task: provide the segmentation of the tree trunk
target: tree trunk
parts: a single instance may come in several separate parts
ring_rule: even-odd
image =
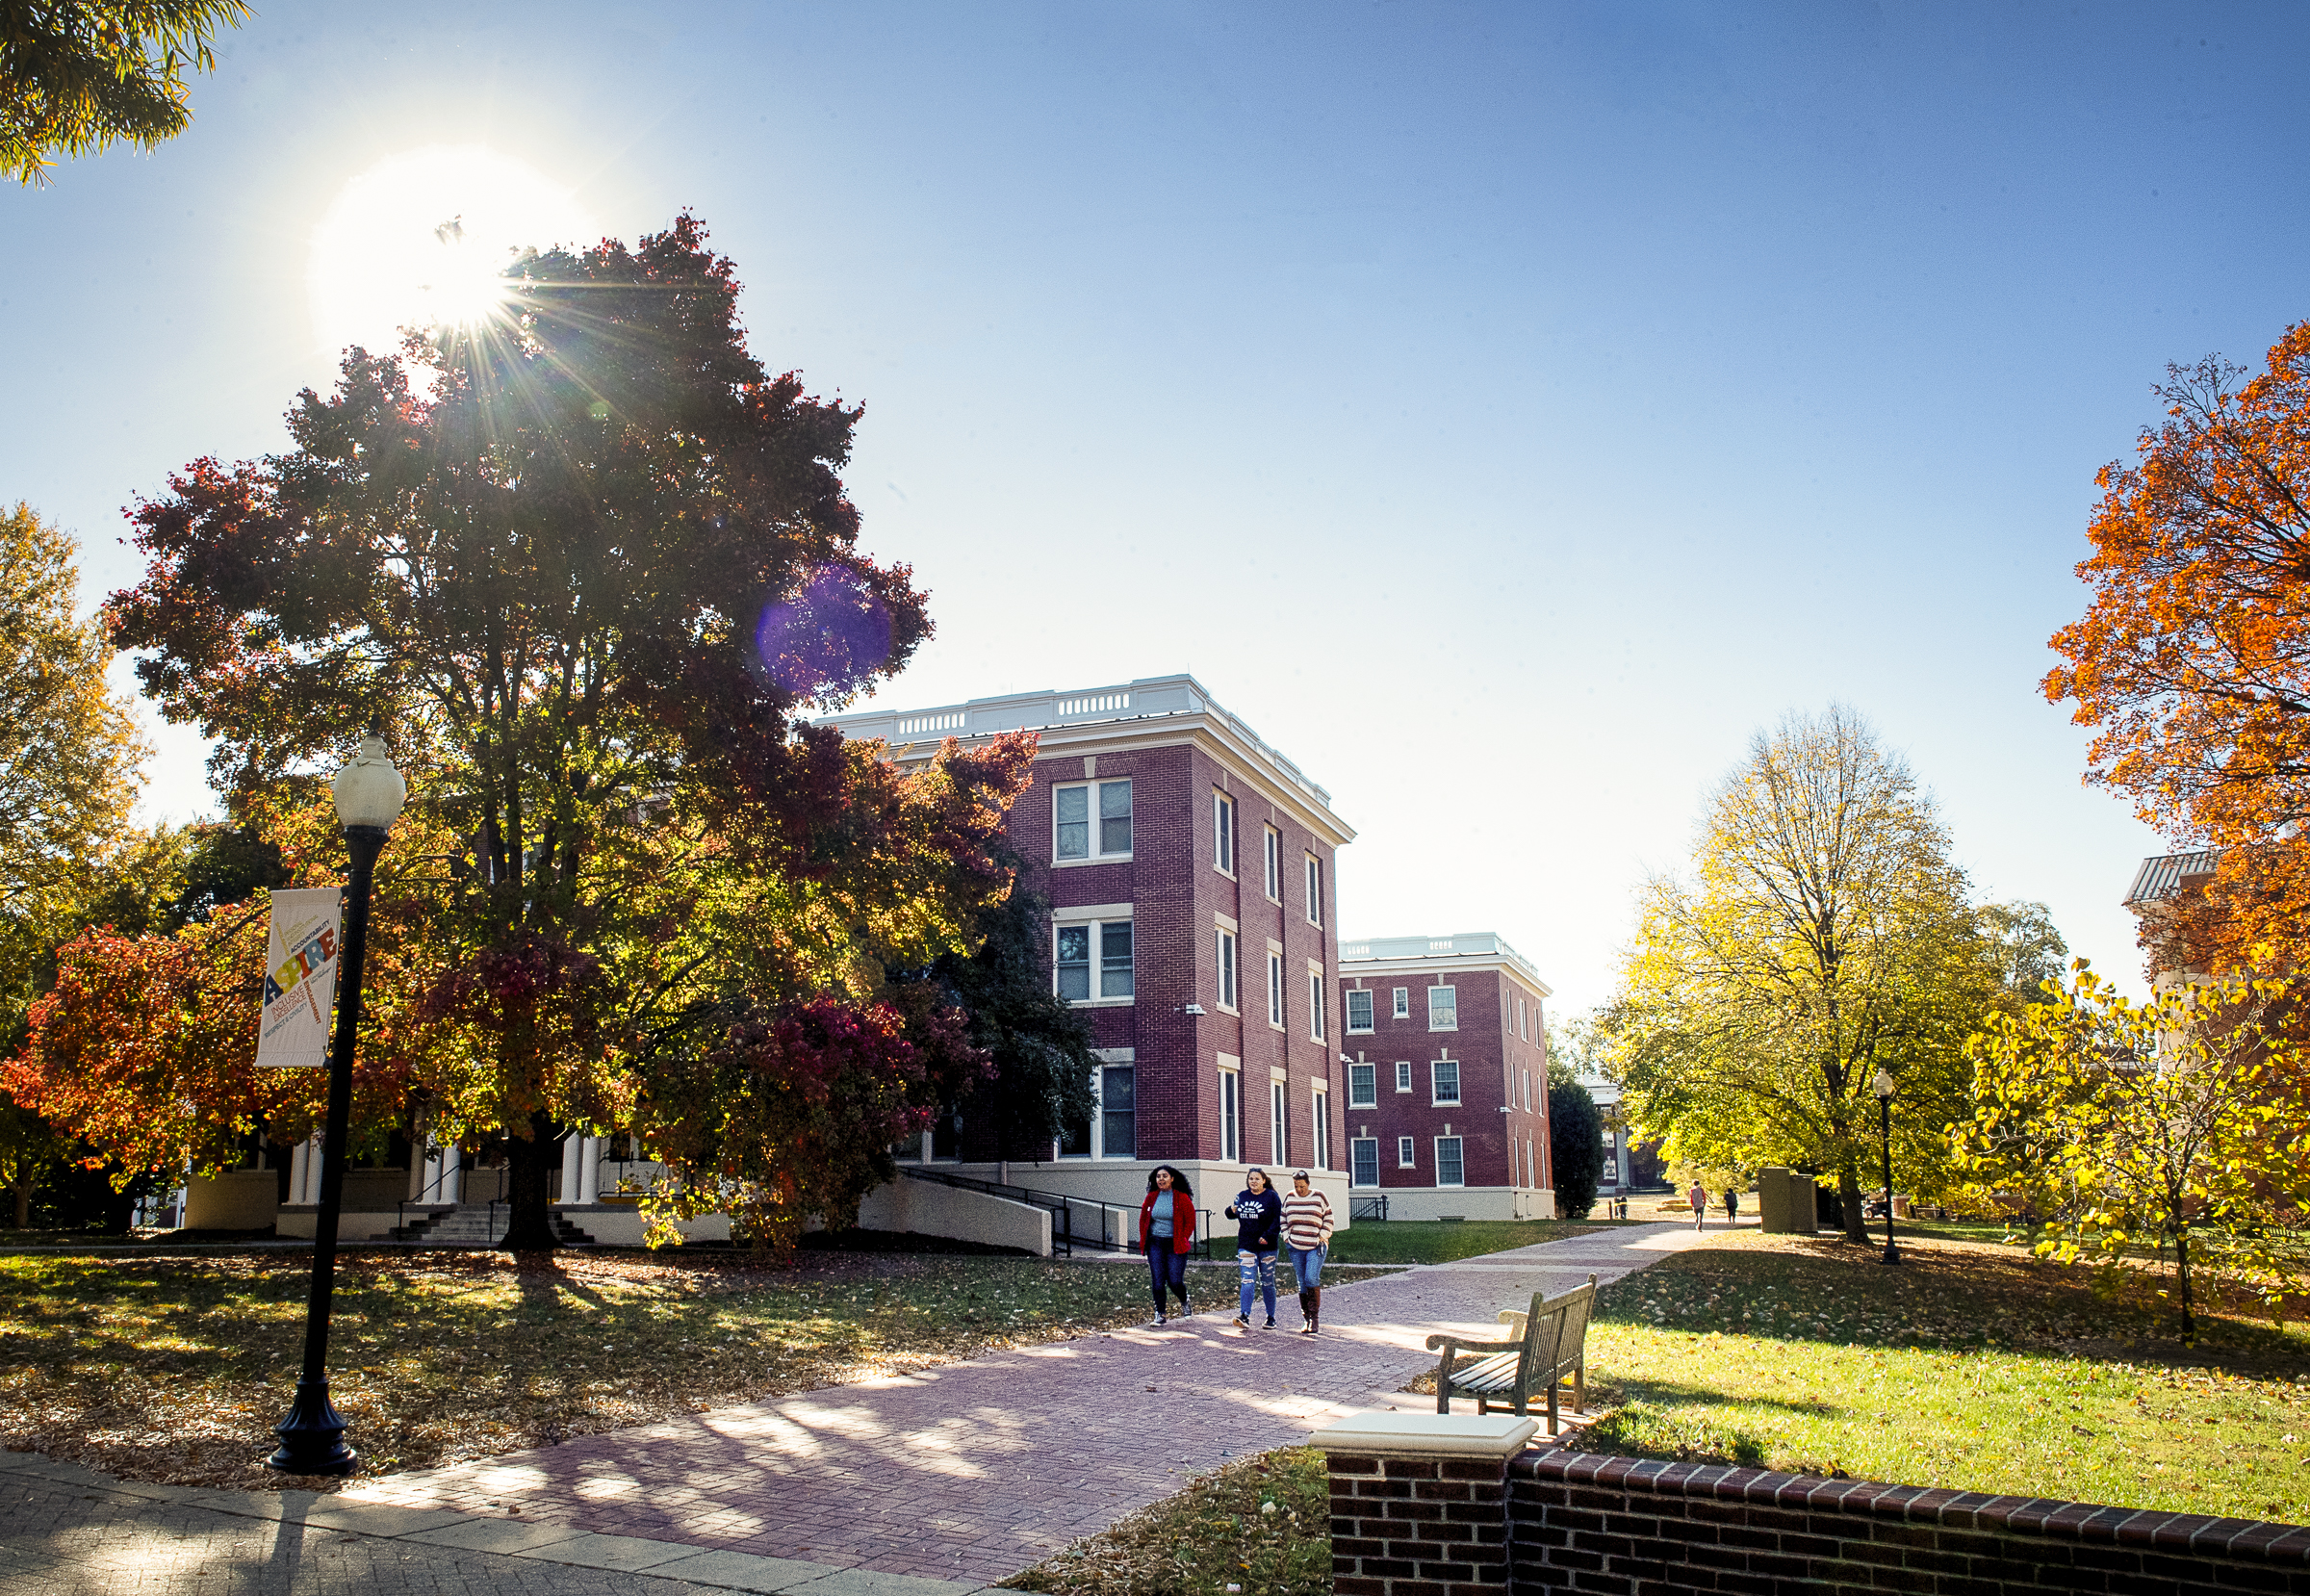
[[[14,1204],[14,1228],[24,1230],[29,1228],[31,1201],[37,1186],[37,1181],[31,1182],[20,1180],[13,1185]]]
[[[1846,1240],[1866,1246],[1870,1240],[1862,1215],[1862,1205],[1859,1178],[1851,1163],[1847,1162],[1838,1171],[1838,1189],[1843,1228]]]
[[[507,1143],[507,1197],[511,1223],[500,1247],[513,1251],[550,1250],[558,1246],[550,1212],[550,1177],[558,1156],[553,1123],[543,1111],[532,1113],[528,1138],[514,1138]]]
[[[2184,1231],[2175,1237],[2180,1323],[2181,1334],[2185,1340],[2191,1339],[2194,1329],[2194,1321],[2190,1271],[2188,1232]]]

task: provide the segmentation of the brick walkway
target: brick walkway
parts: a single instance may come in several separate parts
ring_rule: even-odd
[[[1235,1456],[1292,1442],[1347,1410],[1416,1403],[1399,1388],[1432,1359],[1424,1339],[1440,1328],[1495,1329],[1495,1312],[1594,1274],[1607,1281],[1724,1232],[1695,1233],[1687,1222],[1613,1230],[1326,1290],[1323,1336],[1233,1330],[1219,1302],[1182,1324],[1091,1336],[571,1441],[558,1447],[356,1483],[340,1499],[501,1516],[683,1545],[979,1585],[1009,1576]]]

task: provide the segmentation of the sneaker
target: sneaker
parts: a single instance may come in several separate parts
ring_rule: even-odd
[[[1183,1302],[1174,1317],[1184,1319],[1193,1316],[1193,1310],[1191,1306]]]
[[[1164,1313],[1159,1311],[1155,1317],[1153,1324],[1159,1326],[1168,1324],[1168,1316]]]
[[[1269,1330],[1276,1328],[1276,1322],[1271,1316],[1265,1321],[1262,1328]]]
[[[1251,1327],[1251,1324],[1246,1315],[1238,1314],[1232,1322],[1235,1327],[1247,1330]]]

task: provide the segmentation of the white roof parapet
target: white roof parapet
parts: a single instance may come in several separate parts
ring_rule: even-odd
[[[2213,874],[2218,865],[2220,854],[2217,849],[2148,858],[2142,863],[2121,906],[2131,908],[2169,901],[2180,896],[2184,877]]]
[[[1194,677],[1185,674],[1134,681],[1126,684],[1062,691],[1051,690],[980,698],[958,704],[914,710],[857,712],[826,717],[817,724],[835,726],[850,739],[879,739],[893,746],[932,738],[977,736],[1014,731],[1159,718],[1173,715],[1202,715],[1225,727],[1282,779],[1323,809],[1330,810],[1330,794],[1233,714],[1221,708]]]
[[[1466,933],[1444,937],[1404,937],[1370,939],[1341,942],[1338,956],[1343,966],[1353,962],[1391,962],[1430,958],[1450,959],[1496,956],[1510,964],[1544,991],[1550,991],[1534,965],[1494,933]]]

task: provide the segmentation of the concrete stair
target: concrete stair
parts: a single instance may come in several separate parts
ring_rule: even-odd
[[[500,1244],[510,1220],[505,1204],[464,1204],[392,1229],[388,1240],[440,1248],[494,1248]],[[549,1218],[560,1246],[597,1246],[590,1233],[555,1211]]]

